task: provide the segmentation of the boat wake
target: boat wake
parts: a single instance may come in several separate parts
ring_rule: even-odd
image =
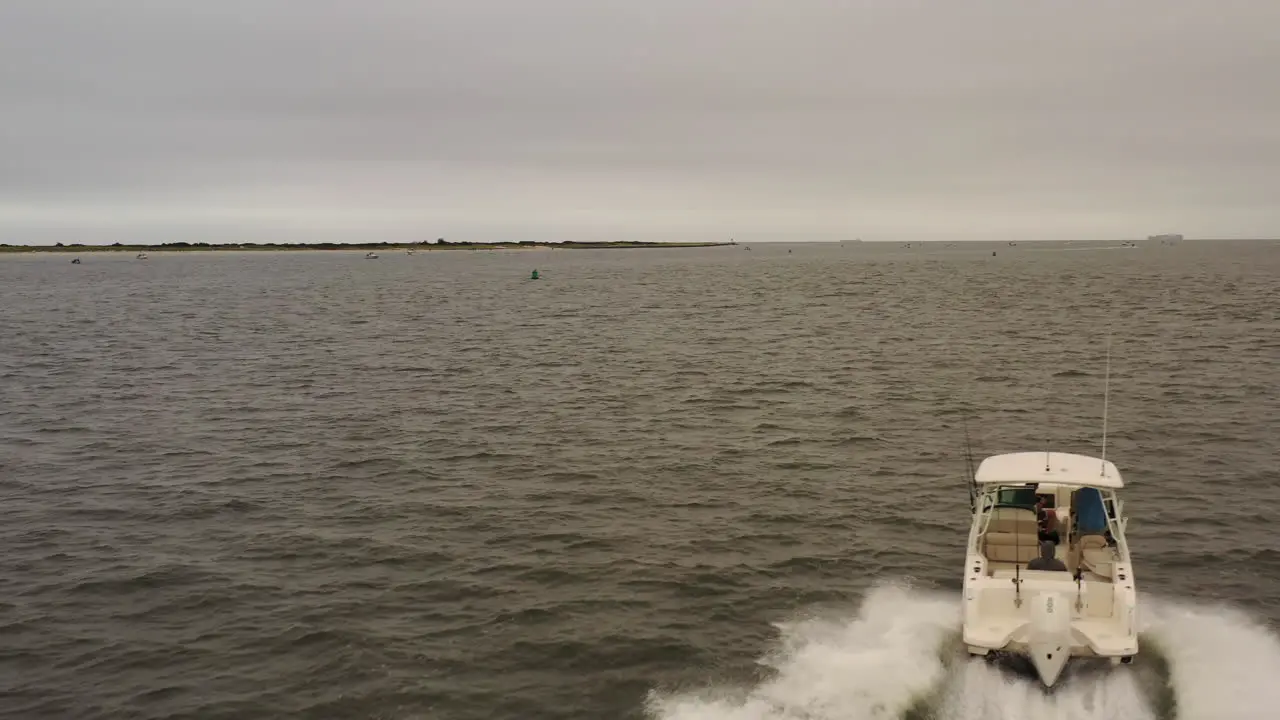
[[[657,720],[1091,720],[1254,720],[1271,715],[1280,695],[1280,638],[1263,624],[1236,610],[1143,596],[1140,600],[1142,652],[1131,666],[1074,669],[1048,693],[1035,678],[967,655],[960,644],[960,602],[956,595],[887,584],[870,591],[853,619],[810,618],[779,625],[781,640],[778,649],[760,661],[771,670],[769,678],[750,688],[713,688],[681,693],[651,692],[647,716]]]

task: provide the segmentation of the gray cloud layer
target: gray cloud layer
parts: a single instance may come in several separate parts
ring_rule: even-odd
[[[1138,236],[1170,230],[1198,236],[1280,235],[1280,4],[1251,0],[1196,2],[817,0],[654,0],[636,4],[593,0],[224,0],[213,2],[150,0],[8,0],[0,5],[0,242],[220,239],[583,239],[593,237],[683,239],[950,239]]]

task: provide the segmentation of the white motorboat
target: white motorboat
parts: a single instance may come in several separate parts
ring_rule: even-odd
[[[368,252],[364,258],[365,259],[379,259],[379,257],[376,253],[372,252]]]
[[[1018,452],[987,457],[970,476],[973,513],[966,555],[963,586],[963,641],[971,655],[995,657],[1010,655],[1028,658],[1045,687],[1052,687],[1073,658],[1105,658],[1115,664],[1131,662],[1138,651],[1135,580],[1125,531],[1127,520],[1117,491],[1125,486],[1116,465],[1102,458],[1059,452]],[[1038,524],[1038,510],[1057,516],[1057,543]]]

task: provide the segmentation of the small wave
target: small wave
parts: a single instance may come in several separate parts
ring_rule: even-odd
[[[548,480],[551,482],[564,483],[573,482],[588,483],[600,479],[600,474],[589,471],[550,471],[550,473],[544,473],[540,475],[541,479]]]
[[[400,466],[399,462],[390,459],[379,457],[367,457],[363,458],[344,459],[335,463],[335,468],[342,470],[352,470],[373,467],[385,467],[389,469],[394,469]]]
[[[216,583],[222,581],[223,577],[214,573],[181,564],[172,563],[162,566],[148,568],[118,567],[97,577],[76,582],[68,588],[70,592],[101,596],[109,596],[162,589],[196,586],[202,583]]]
[[[521,459],[520,455],[509,453],[485,451],[478,451],[470,453],[456,453],[438,458],[438,462],[450,462],[466,460],[504,460]]]
[[[836,446],[843,447],[871,444],[884,443],[885,441],[882,437],[875,435],[854,435],[839,440],[834,443]]]
[[[781,461],[773,463],[773,467],[783,470],[794,471],[807,471],[836,469],[842,467],[841,463],[829,462],[797,461]],[[816,497],[817,493],[807,493],[801,493],[801,496],[808,497]]]
[[[35,432],[41,434],[86,433],[90,433],[94,432],[94,428],[81,425],[69,424],[63,425],[53,425],[35,428]]]
[[[234,515],[251,512],[260,508],[259,504],[252,501],[240,498],[208,499],[195,504],[187,505],[176,508],[160,508],[153,517],[161,518],[165,517],[181,520],[191,520],[208,518],[225,514]]]

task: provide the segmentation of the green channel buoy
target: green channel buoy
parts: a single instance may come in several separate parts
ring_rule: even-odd
[[[534,269],[532,272],[530,280],[538,280],[539,278],[539,274],[538,270]]]

